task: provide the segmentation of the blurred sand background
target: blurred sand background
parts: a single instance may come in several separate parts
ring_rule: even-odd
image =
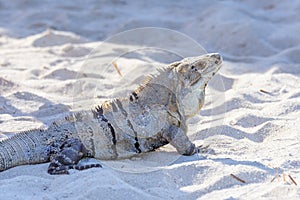
[[[200,44],[209,52],[218,52],[223,55],[224,63],[220,72],[208,86],[206,104],[199,114],[189,121],[189,135],[196,144],[209,145],[215,152],[188,157],[180,156],[170,147],[133,159],[122,162],[105,163],[102,169],[91,169],[83,171],[74,171],[68,176],[51,176],[46,173],[48,164],[19,166],[0,173],[0,199],[216,199],[300,199],[300,193],[300,114],[300,2],[296,0],[284,1],[252,1],[248,0],[198,1],[125,1],[119,0],[105,1],[38,1],[0,1],[0,128],[1,138],[9,137],[17,132],[35,128],[46,127],[54,120],[64,116],[72,111],[91,108],[107,99],[127,94],[138,85],[146,74],[155,72],[156,68],[185,56],[204,53],[196,43]],[[161,27],[160,34],[154,34],[157,29],[145,29],[141,32],[122,32],[142,27]],[[123,76],[117,73],[110,63],[115,60]],[[234,178],[232,174],[245,181],[244,183]],[[159,47],[147,49],[147,45]]]

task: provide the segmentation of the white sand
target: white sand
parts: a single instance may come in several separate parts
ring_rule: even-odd
[[[210,52],[220,52],[224,57],[224,64],[218,76],[213,79],[207,91],[207,101],[202,111],[189,122],[189,135],[196,144],[210,145],[211,152],[189,157],[178,156],[174,149],[167,147],[139,158],[117,162],[106,162],[102,169],[92,169],[84,171],[72,171],[70,175],[51,176],[46,173],[48,164],[19,166],[0,173],[0,199],[198,199],[300,199],[300,167],[300,47],[300,2],[296,0],[284,1],[225,1],[189,3],[168,1],[102,1],[76,2],[69,0],[60,3],[53,1],[22,1],[18,3],[0,2],[0,128],[2,138],[8,137],[16,132],[33,128],[46,127],[53,120],[61,117],[74,110],[89,109],[108,98],[125,95],[137,85],[145,74],[152,73],[157,66],[178,59],[174,54],[156,50],[137,50],[115,59],[121,54],[141,47],[139,43],[131,40],[143,41],[149,44],[157,43],[169,50],[180,51],[181,55],[197,54],[184,39],[147,34],[132,36],[128,42],[100,43],[105,39],[125,30],[138,27],[155,26],[173,29],[188,35],[204,46]],[[116,59],[118,66],[123,76],[119,76],[112,65],[102,66]],[[233,178],[230,173],[245,181],[245,184]],[[96,49],[100,50],[92,58],[90,53]],[[289,175],[294,179],[298,186],[291,181]],[[48,30],[49,27],[60,31]]]

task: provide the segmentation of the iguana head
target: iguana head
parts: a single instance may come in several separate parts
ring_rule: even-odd
[[[198,113],[204,103],[205,88],[210,79],[211,79],[220,68],[222,63],[222,57],[217,53],[210,54],[206,54],[198,57],[192,57],[184,59],[182,61],[174,63],[174,70],[176,71],[180,84],[178,100],[179,105],[183,110],[185,116],[190,117]]]

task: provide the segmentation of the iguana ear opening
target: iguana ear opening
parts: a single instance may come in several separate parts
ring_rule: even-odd
[[[178,72],[182,74],[183,74],[187,73],[188,69],[188,64],[183,64],[178,67]]]

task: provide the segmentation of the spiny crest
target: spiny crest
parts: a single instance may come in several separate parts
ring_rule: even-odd
[[[64,119],[57,121],[53,122],[53,124],[62,124],[66,122],[75,122],[77,120],[83,119],[82,118],[83,113],[81,112],[75,112],[77,113],[70,114],[66,116],[65,117]]]
[[[53,124],[51,125],[58,126],[68,123],[72,123],[75,122],[79,120],[82,120],[84,113],[85,112],[74,112],[76,113],[72,113],[67,115],[63,118],[59,120],[57,120],[51,123]]]
[[[92,109],[92,112],[95,118],[100,118],[98,117],[104,116],[102,115],[106,112],[104,111],[109,111],[112,107],[112,102],[113,104],[114,100],[108,100],[102,103],[102,104],[95,107],[95,109]]]
[[[103,114],[103,109],[101,104],[101,106],[99,105],[95,107],[96,112],[100,114]]]
[[[134,91],[136,94],[140,93],[143,89],[149,85],[150,83],[155,82],[160,78],[163,77],[164,74],[170,72],[170,70],[172,70],[174,66],[170,65],[169,66],[160,68],[158,68],[155,70],[159,73],[157,74],[153,74],[147,75],[145,79],[143,81]]]
[[[94,108],[96,109],[91,109],[91,110],[93,114],[94,118],[99,118],[102,114],[103,116],[103,110],[102,105],[99,105]]]

